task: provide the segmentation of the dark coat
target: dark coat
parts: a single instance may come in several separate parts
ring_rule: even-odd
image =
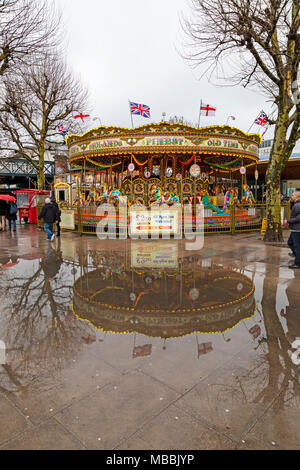
[[[17,211],[15,214],[11,214],[10,211],[11,206],[13,206],[13,205],[17,207],[15,203],[11,203],[7,205],[7,212],[6,216],[8,220],[15,220],[16,222],[17,218]]]
[[[38,217],[39,220],[43,218],[44,218],[44,223],[51,224],[52,224],[57,221],[59,216],[57,207],[52,203],[49,203],[44,205]]]
[[[58,205],[57,202],[53,202],[52,204],[57,208],[58,217],[57,221],[58,219],[58,222],[61,222],[61,210],[60,210]]]
[[[4,200],[0,200],[0,216],[5,216],[7,215],[7,211],[8,205],[6,201]]]
[[[297,200],[294,204],[291,212],[291,216],[288,222],[290,229],[293,230],[300,231],[300,200]]]

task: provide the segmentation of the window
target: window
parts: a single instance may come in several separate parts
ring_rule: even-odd
[[[65,198],[65,190],[59,190],[59,201],[63,201],[67,200]]]

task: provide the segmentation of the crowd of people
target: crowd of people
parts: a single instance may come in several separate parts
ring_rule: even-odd
[[[11,231],[13,226],[13,231],[16,231],[17,210],[17,206],[15,202],[11,201],[8,202],[4,200],[0,200],[0,231],[3,231],[7,230],[7,220],[8,222],[8,230]]]

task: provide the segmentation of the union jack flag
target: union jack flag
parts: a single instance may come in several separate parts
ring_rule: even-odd
[[[261,333],[261,328],[257,324],[255,325],[251,328],[250,328],[249,332],[253,337],[255,340]]]
[[[63,128],[65,127],[61,124],[59,125],[58,126],[58,130],[61,135],[64,135],[68,132]]]
[[[130,110],[131,114],[138,115],[139,115],[146,118],[150,118],[150,107],[146,105],[142,104],[134,103],[135,102],[130,102]]]
[[[267,115],[262,111],[259,115],[255,120],[254,123],[262,126],[266,126],[267,124]]]

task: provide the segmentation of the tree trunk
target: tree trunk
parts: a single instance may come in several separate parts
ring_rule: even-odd
[[[269,163],[266,175],[266,207],[267,226],[264,241],[271,242],[283,242],[283,237],[281,223],[281,190],[280,185],[281,173],[287,161],[289,156],[285,155],[284,152],[286,141],[288,122],[288,110],[286,105],[282,105],[278,110],[278,117],[275,128],[273,145],[271,151]]]
[[[264,241],[269,242],[283,242],[283,237],[281,223],[281,202],[280,179],[280,175],[278,180],[274,181],[272,177],[271,178],[267,171],[266,178],[267,193],[266,202],[267,208],[266,206],[267,227],[266,232],[264,237]]]
[[[39,156],[38,175],[38,188],[39,190],[43,190],[45,185],[44,164],[45,144],[45,139],[44,134],[45,136],[44,127],[44,122],[43,125],[43,131],[41,137],[39,148]]]
[[[44,164],[39,164],[37,176],[38,184],[38,189],[43,191],[45,182],[44,169]]]

